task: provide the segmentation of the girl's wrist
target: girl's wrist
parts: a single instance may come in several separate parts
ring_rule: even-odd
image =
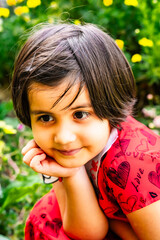
[[[85,179],[89,178],[88,177],[86,170],[84,166],[80,167],[79,169],[77,169],[76,173],[70,176],[66,177],[63,178],[63,183],[65,187],[67,187],[74,186],[74,185],[78,186],[79,183],[80,185],[83,181],[87,181]]]

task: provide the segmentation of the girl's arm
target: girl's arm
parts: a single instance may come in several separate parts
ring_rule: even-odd
[[[62,216],[63,223],[63,227],[67,234],[71,237],[75,239],[84,239],[100,240],[104,238],[108,231],[108,222],[106,217],[102,211],[99,205],[92,185],[89,179],[84,166],[77,168],[73,169],[69,168],[64,168],[58,164],[54,160],[46,156],[44,152],[39,148],[33,140],[26,145],[26,147],[22,151],[24,158],[24,162],[28,165],[35,171],[47,175],[59,177],[63,177],[63,183],[56,183],[54,188],[60,208]]]
[[[118,235],[121,239],[126,240],[139,240],[132,228],[130,224],[126,222],[125,222],[118,220],[112,219],[110,220],[109,221],[109,226],[112,231]]]
[[[127,216],[132,227],[136,233],[138,237],[138,239],[143,240],[159,240],[160,238],[160,200],[147,206],[143,208],[133,212],[127,215]]]
[[[121,238],[121,239],[126,240],[139,240],[132,228],[130,224],[129,223],[118,220],[111,220],[113,219],[109,220],[109,228]],[[53,184],[53,187],[56,194],[60,209],[63,220],[66,208],[66,191],[63,183],[62,183],[58,181]],[[71,221],[71,228],[73,231],[73,225]],[[87,238],[90,239],[95,239],[93,238]],[[63,226],[65,225],[63,221]],[[79,227],[78,229],[78,234],[79,232]],[[91,217],[93,216],[91,215],[90,215]],[[81,213],[83,214],[82,211]],[[75,214],[74,217],[76,216]],[[94,238],[97,239],[99,238]],[[102,237],[101,239],[103,239]],[[94,233],[95,235],[95,232]]]
[[[60,207],[63,220],[63,226],[64,230],[71,238],[78,239],[86,239],[99,240],[104,239],[108,231],[108,222],[106,217],[100,208],[93,188],[91,184],[87,174],[84,166],[73,176],[64,178],[62,183],[55,183],[53,187],[55,191]],[[64,188],[64,194],[62,197],[62,192],[59,191],[59,187]],[[62,201],[63,198],[66,201]],[[62,184],[64,186],[59,186]]]

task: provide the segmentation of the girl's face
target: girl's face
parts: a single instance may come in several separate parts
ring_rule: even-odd
[[[72,101],[78,92],[79,84],[75,84],[57,104],[53,107],[54,104],[65,90],[68,84],[67,80],[55,87],[51,87],[38,83],[33,83],[28,93],[28,95],[30,110],[31,124],[34,138],[39,147],[48,155],[56,160],[61,165],[64,167],[79,167],[83,165],[100,153],[105,146],[108,140],[110,132],[110,125],[107,119],[101,120],[96,116],[92,107],[87,89],[84,86],[78,97],[70,107],[66,108]]]

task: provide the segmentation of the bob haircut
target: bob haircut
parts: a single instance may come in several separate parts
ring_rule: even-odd
[[[27,94],[33,83],[38,83],[53,87],[59,85],[66,77],[71,75],[74,76],[74,80],[72,80],[65,91],[60,98],[64,97],[66,92],[76,83],[79,82],[80,87],[75,101],[84,85],[87,87],[92,105],[96,115],[101,119],[108,119],[111,126],[118,128],[123,121],[125,121],[126,117],[132,114],[133,107],[135,102],[135,83],[133,74],[131,68],[124,55],[115,42],[109,35],[101,30],[97,27],[91,24],[80,25],[66,24],[47,24],[45,25],[40,25],[40,29],[36,30],[28,39],[22,48],[15,62],[12,83],[11,87],[12,91],[12,97],[15,110],[18,118],[26,125],[31,126],[29,106]]]

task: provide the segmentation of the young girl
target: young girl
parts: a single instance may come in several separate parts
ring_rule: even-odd
[[[81,239],[85,240],[118,239],[109,233],[111,228],[121,239],[133,240],[137,239],[148,240],[160,240],[160,234],[159,226],[160,214],[160,137],[156,135],[146,127],[131,117],[132,112],[135,101],[135,83],[131,69],[126,59],[121,51],[110,36],[91,24],[80,26],[69,24],[62,24],[58,25],[47,25],[34,33],[27,41],[20,52],[15,64],[12,86],[12,94],[14,106],[18,117],[25,124],[31,127],[34,138],[23,148],[24,162],[35,171],[42,174],[45,183],[53,182],[53,189],[36,204],[31,212],[26,224],[25,233],[25,240]]]

